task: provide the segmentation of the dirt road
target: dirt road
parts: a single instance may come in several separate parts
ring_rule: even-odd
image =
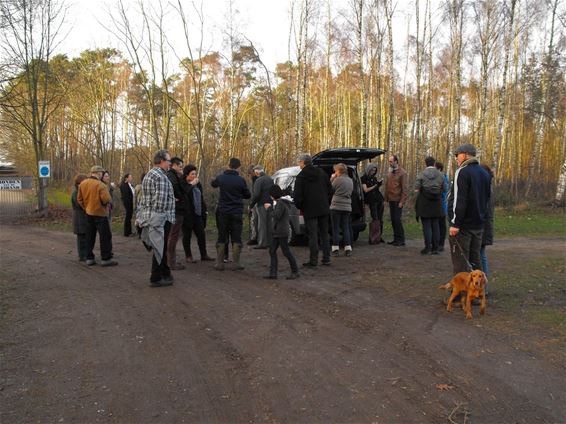
[[[244,271],[215,272],[209,263],[198,263],[176,273],[173,287],[151,288],[148,284],[150,257],[137,240],[114,235],[114,250],[120,265],[114,268],[88,267],[75,260],[74,235],[24,226],[0,226],[1,272],[0,423],[57,422],[157,423],[161,422],[250,422],[501,423],[566,423],[565,367],[541,354],[528,334],[495,332],[491,324],[498,322],[498,308],[488,303],[487,315],[481,318],[475,308],[473,321],[466,321],[460,309],[447,313],[441,303],[442,294],[436,287],[451,275],[448,254],[420,257],[420,242],[411,242],[405,248],[359,244],[352,258],[336,258],[331,266],[302,272],[300,280],[263,280],[269,259],[266,251],[246,250],[243,255]],[[530,254],[502,241],[490,251],[495,265],[513,250],[515,255]],[[565,245],[563,239],[539,242],[555,253]],[[300,262],[307,256],[305,247],[293,248]],[[287,272],[287,265],[281,258],[280,268]]]

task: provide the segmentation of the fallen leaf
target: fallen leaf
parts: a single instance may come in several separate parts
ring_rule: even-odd
[[[454,389],[454,386],[447,384],[436,384],[436,388],[441,391],[445,391]]]

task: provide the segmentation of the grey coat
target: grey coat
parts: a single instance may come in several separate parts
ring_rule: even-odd
[[[439,170],[433,167],[427,167],[423,172],[419,174],[415,183],[415,190],[419,190],[415,206],[416,210],[416,216],[426,218],[440,218],[444,216],[444,212],[442,202],[442,192],[448,189],[447,184],[443,175]],[[430,198],[423,193],[423,186],[429,187],[433,185],[437,186],[439,194],[437,198]]]
[[[351,198],[353,190],[353,182],[351,178],[346,175],[341,175],[333,180],[331,183],[334,191],[331,202],[330,209],[332,210],[350,212],[352,211],[352,203]]]

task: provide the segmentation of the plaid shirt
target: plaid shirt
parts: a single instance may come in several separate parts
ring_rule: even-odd
[[[139,204],[136,218],[140,226],[143,227],[147,225],[153,214],[164,214],[167,221],[175,224],[175,199],[172,185],[164,171],[158,167],[153,167],[146,175],[142,183],[141,197]]]

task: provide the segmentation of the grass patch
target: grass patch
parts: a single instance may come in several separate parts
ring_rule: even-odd
[[[566,212],[562,209],[549,209],[541,209],[521,211],[511,210],[497,210],[495,214],[494,225],[496,237],[503,237],[507,238],[512,237],[547,236],[555,236],[566,237]]]
[[[493,274],[493,283],[490,289],[497,304],[498,309],[511,320],[515,317],[524,317],[520,321],[520,325],[534,328],[550,330],[561,337],[566,337],[566,290],[564,283],[566,268],[566,264],[563,257],[552,257],[548,256],[522,262],[521,266],[514,267],[510,263],[508,268]]]
[[[63,189],[53,188],[48,189],[48,203],[55,206],[63,208],[71,208],[71,194],[67,190]]]

